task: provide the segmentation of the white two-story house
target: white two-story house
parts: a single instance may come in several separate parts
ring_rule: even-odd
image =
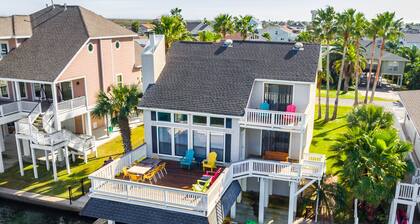
[[[294,222],[298,195],[312,184],[320,180],[324,172],[325,160],[323,155],[309,154],[309,147],[312,137],[314,118],[316,74],[320,67],[320,46],[315,44],[302,44],[253,41],[227,41],[223,43],[176,42],[166,54],[164,36],[152,36],[142,55],[144,96],[139,106],[144,112],[145,144],[131,153],[92,174],[91,198],[81,215],[107,219],[111,222],[132,223],[221,223],[227,215],[234,220],[236,215],[236,204],[241,202],[241,192],[250,191],[259,192],[259,223],[264,223],[264,210],[268,204],[270,195],[281,195],[289,197],[288,219],[283,221],[289,223]],[[212,151],[217,153],[217,165],[224,168],[222,173],[206,192],[193,192],[190,184],[202,174],[201,167],[194,171],[184,171],[177,166],[167,167],[167,175],[155,182],[140,182],[123,180],[116,178],[124,167],[147,157],[158,157],[170,165],[184,157],[188,149],[193,149],[197,167]],[[128,211],[129,216],[120,215],[119,210]],[[190,174],[192,182],[185,181]]]

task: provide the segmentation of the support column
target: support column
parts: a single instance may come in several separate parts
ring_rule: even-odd
[[[264,209],[265,193],[266,188],[265,185],[266,180],[264,178],[260,178],[260,182],[259,203],[258,222],[259,224],[263,224],[264,222]]]
[[[4,135],[3,134],[3,125],[0,125],[0,153],[3,152],[5,152]]]
[[[68,147],[66,145],[64,151],[65,151],[64,155],[65,153],[65,160],[67,172],[69,174],[71,174],[69,159]]]
[[[396,215],[397,203],[396,199],[392,199],[394,200],[392,201],[389,215],[389,219],[388,223],[391,224],[395,224],[396,220]]]
[[[21,95],[19,86],[19,82],[14,81],[13,84],[14,82],[15,93],[15,97],[16,101],[21,101]],[[21,110],[21,105],[22,104],[18,103],[18,108],[20,112]]]
[[[23,154],[25,156],[30,156],[31,154],[31,152],[29,140],[23,139],[22,138]]]
[[[21,176],[24,176],[24,171],[23,164],[22,155],[20,147],[20,142],[18,138],[19,137],[15,137],[16,141],[17,155],[18,153],[18,159],[20,171]]]
[[[237,203],[235,202],[232,206],[230,211],[230,215],[231,219],[235,219],[236,217],[236,207]]]
[[[409,216],[409,222],[407,223],[413,223],[413,216],[414,218],[415,208],[416,204],[413,204],[407,207],[409,208],[406,209],[410,209],[409,214],[408,212]]]
[[[266,179],[265,182],[264,186],[265,184],[264,199],[264,207],[267,208],[269,203],[269,184],[270,180]]]
[[[0,173],[4,173],[4,167],[2,155],[2,153],[0,150]]]
[[[44,151],[45,158],[46,168],[48,172],[50,170],[49,161],[49,154],[47,150]]]
[[[52,163],[53,171],[54,181],[57,181],[58,180],[57,175],[56,163],[56,159],[55,150],[53,150],[51,151],[52,157]]]
[[[85,116],[86,116],[85,123],[86,121],[85,127],[86,125],[86,134],[90,136],[92,136],[92,127],[91,120],[91,116],[90,112],[87,112]]]
[[[31,148],[32,160],[33,166],[34,178],[38,179],[36,178],[38,178],[37,165],[35,152],[33,148]]]
[[[317,188],[317,197],[316,201],[315,216],[315,223],[317,223],[318,219],[319,202],[319,192]],[[320,188],[320,184],[321,184],[319,180],[318,182],[318,188]]]
[[[289,200],[288,217],[288,224],[292,224],[294,219],[294,210],[295,204],[294,206],[295,201],[296,183],[292,181],[293,182],[290,182]]]
[[[55,122],[54,122],[56,131],[60,131],[61,129],[61,122],[59,121],[58,112],[58,103],[57,92],[55,83],[52,83],[51,86],[53,100],[54,116]]]

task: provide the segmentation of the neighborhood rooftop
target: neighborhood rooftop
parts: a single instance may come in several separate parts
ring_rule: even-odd
[[[414,125],[418,132],[419,130],[420,132],[420,102],[419,98],[420,94],[420,90],[416,90],[412,91],[402,91],[399,93],[402,101]]]
[[[315,82],[319,62],[320,46],[316,44],[305,44],[302,51],[294,49],[294,43],[282,43],[251,41],[233,41],[233,47],[226,47],[221,43],[185,42],[176,42],[167,53],[167,62],[155,85],[149,86],[139,107],[156,108],[237,116],[243,116],[252,88],[255,79],[264,79],[300,82]]]
[[[31,26],[30,17],[25,15],[12,15],[14,16],[4,17],[0,17],[0,37],[30,37],[32,34],[32,30]]]
[[[45,82],[50,82],[54,81],[89,38],[109,37],[136,36],[136,34],[113,23],[103,17],[96,14],[80,6],[66,6],[54,5],[43,9],[30,15],[30,19],[32,27],[32,37],[23,42],[21,46],[11,51],[7,57],[0,61],[0,77],[7,77],[11,79],[22,80],[31,80]]]
[[[385,61],[398,61],[407,62],[408,60],[400,56],[387,51],[384,51],[382,60]],[[373,42],[370,40],[362,40],[361,42],[361,46],[365,48],[365,50],[364,54],[366,58],[370,58],[371,57],[372,47]],[[378,60],[380,55],[380,40],[378,45],[378,41],[376,45],[375,44],[374,59]]]

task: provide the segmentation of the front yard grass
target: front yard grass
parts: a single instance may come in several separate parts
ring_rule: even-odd
[[[81,180],[85,179],[85,192],[88,191],[88,187],[90,186],[90,182],[87,176],[101,167],[105,161],[111,156],[115,159],[123,154],[122,138],[119,136],[98,147],[98,158],[95,158],[94,154],[90,155],[87,165],[82,161],[84,160],[79,159],[74,163],[70,163],[71,169],[71,175],[67,174],[65,167],[58,167],[58,181],[54,182],[52,174],[52,169],[48,172],[44,164],[40,164],[38,167],[38,172],[39,178],[35,179],[33,176],[33,168],[32,163],[24,163],[25,176],[20,176],[19,166],[17,165],[9,169],[4,173],[0,175],[0,187],[2,187],[35,193],[68,199],[68,187],[73,185],[73,198],[81,197]],[[144,141],[144,126],[140,126],[132,129],[132,137],[131,137],[133,148],[140,146]]]
[[[347,127],[346,115],[352,110],[352,107],[340,106],[338,109],[338,116],[336,120],[325,123],[324,121],[324,117],[315,120],[313,138],[311,143],[310,152],[315,153],[325,154],[327,158],[333,154],[331,150],[336,141],[336,139],[347,131],[346,127]],[[331,174],[336,170],[332,168],[333,161],[331,159],[327,159],[326,164],[327,168],[326,173]],[[324,116],[326,106],[322,104],[322,113]],[[315,117],[317,117],[318,105],[316,105],[315,112]],[[333,111],[333,106],[330,106],[330,117]]]
[[[346,92],[341,91],[339,97],[341,99],[354,99],[355,97],[355,91],[353,90],[348,90],[350,91]],[[396,100],[378,97],[374,97],[374,101],[395,102],[394,101]],[[329,93],[329,97],[331,98],[335,98],[336,96],[336,90],[332,89],[331,89]],[[365,98],[364,96],[365,92],[366,91],[359,91],[359,101],[363,101]],[[327,90],[323,89],[321,91],[321,97],[325,98],[327,95],[326,91]],[[316,96],[319,96],[319,93],[317,89]],[[370,92],[368,93],[370,94]],[[370,97],[370,95],[368,96]]]

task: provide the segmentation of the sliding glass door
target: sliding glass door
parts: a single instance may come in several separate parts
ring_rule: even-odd
[[[293,103],[293,86],[291,85],[269,84],[265,84],[264,87],[264,101],[268,102],[269,106],[270,106],[269,109],[275,111],[286,111],[286,109],[288,105]]]
[[[290,141],[290,134],[289,132],[271,131],[263,130],[262,133],[262,153],[266,152],[264,151],[269,151],[284,152],[288,153],[289,149]]]

